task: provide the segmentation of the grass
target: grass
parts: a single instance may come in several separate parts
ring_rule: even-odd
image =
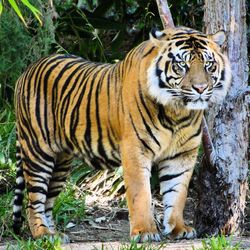
[[[8,193],[1,195],[0,202],[0,241],[1,243],[2,238],[5,237],[10,236],[11,234],[11,223],[12,223],[10,218],[12,217],[12,206],[11,202],[13,198],[13,192],[8,192]]]
[[[57,225],[59,225],[60,224],[64,229],[69,222],[79,223],[85,216],[85,196],[86,195],[81,192],[77,192],[79,191],[75,183],[70,179],[67,183],[63,190],[58,197],[55,203],[53,210],[54,217]]]
[[[159,245],[159,244],[156,245],[148,243],[140,244],[134,241],[130,241],[132,242],[129,244],[123,244],[120,248],[119,246],[119,250],[158,250],[165,249],[163,248],[167,245],[163,243]]]
[[[234,244],[232,243],[233,237],[227,237],[223,235],[221,235],[214,237],[214,236],[210,238],[202,240],[202,248],[196,249],[194,250],[240,250],[241,248],[241,243]]]
[[[15,237],[16,241],[18,241],[13,244],[8,244],[6,249],[9,250],[45,250],[43,249],[50,250],[58,250],[62,249],[61,245],[61,241],[59,236],[54,236],[52,237],[48,236],[44,236],[44,237],[40,239],[34,240],[30,238],[28,240],[24,240],[18,237]]]

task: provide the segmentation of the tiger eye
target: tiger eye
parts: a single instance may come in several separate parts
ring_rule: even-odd
[[[212,66],[214,62],[212,61],[206,61],[205,64],[206,67],[211,67]]]
[[[187,64],[183,61],[179,61],[181,62],[178,62],[178,65],[182,66],[180,67],[185,67],[186,65]]]

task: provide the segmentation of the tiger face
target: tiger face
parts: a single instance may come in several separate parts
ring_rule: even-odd
[[[227,57],[222,53],[221,48],[226,39],[224,31],[220,31],[211,35],[205,35],[197,31],[187,28],[178,28],[178,29],[163,31],[157,31],[151,34],[150,39],[154,46],[158,47],[158,55],[152,62],[148,71],[148,86],[150,95],[160,103],[164,105],[171,103],[179,104],[189,109],[207,109],[209,102],[219,103],[223,100],[228,90],[231,80],[230,66]]]

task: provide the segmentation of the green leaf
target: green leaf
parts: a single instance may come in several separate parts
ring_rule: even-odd
[[[4,154],[0,152],[0,164],[2,164],[2,165],[6,163],[6,162]]]
[[[121,47],[122,42],[124,41],[125,33],[125,29],[123,29],[117,32],[117,33],[111,42],[111,46],[112,50],[116,50]]]
[[[2,14],[3,10],[3,4],[2,0],[0,0],[0,16]]]
[[[41,15],[42,17],[42,13],[27,0],[21,0],[24,5],[27,6],[37,19],[42,27],[43,24],[42,21],[40,17]]]
[[[26,22],[25,21],[23,16],[15,0],[8,0],[10,4],[19,17],[22,21],[26,27],[28,27]]]

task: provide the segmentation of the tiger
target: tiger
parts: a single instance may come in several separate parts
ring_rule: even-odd
[[[141,242],[162,240],[165,235],[174,239],[195,238],[197,234],[194,228],[185,224],[183,215],[189,183],[195,166],[202,134],[202,119],[205,111],[212,102],[222,105],[231,83],[231,73],[229,60],[223,48],[226,38],[226,33],[222,30],[210,35],[187,27],[177,27],[160,31],[155,30],[150,33],[149,38],[130,51],[123,60],[112,64],[88,61],[78,56],[67,54],[54,54],[43,58],[29,66],[16,82],[15,93],[15,104],[17,139],[17,166],[16,185],[13,210],[13,231],[18,233],[22,224],[22,203],[25,189],[27,190],[28,204],[26,209],[29,226],[33,238],[57,234],[56,226],[53,220],[52,211],[55,200],[61,191],[69,173],[72,160],[77,157],[96,169],[114,169],[122,165],[130,225],[130,238]],[[160,191],[163,205],[163,223],[161,235],[154,219],[150,181],[152,165],[158,169]]]

